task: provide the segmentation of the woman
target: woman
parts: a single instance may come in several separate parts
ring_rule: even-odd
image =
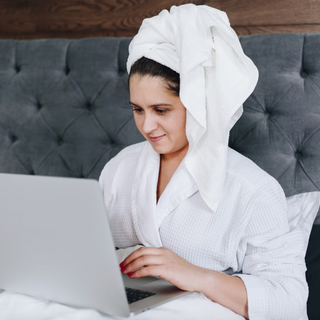
[[[224,306],[247,319],[304,319],[307,294],[304,262],[297,253],[302,244],[300,236],[289,231],[285,195],[277,182],[248,159],[228,148],[229,131],[242,112],[241,105],[252,91],[257,81],[257,70],[249,58],[244,55],[237,37],[231,28],[224,13],[205,6],[187,5],[161,12],[159,16],[145,20],[137,35],[130,45],[128,63],[130,99],[137,127],[147,141],[124,149],[105,166],[100,178],[115,245],[122,248],[141,244],[145,246],[130,254],[120,265],[122,272],[133,278],[148,276],[158,276],[185,290],[202,292],[207,298]],[[232,275],[226,274],[225,270],[231,270]]]

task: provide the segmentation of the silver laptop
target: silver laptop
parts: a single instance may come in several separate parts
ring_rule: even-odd
[[[180,290],[168,282],[154,277],[131,279],[126,275],[121,274],[112,237],[107,219],[101,190],[96,180],[5,174],[0,174],[0,288],[80,308],[92,308],[106,314],[127,317],[132,313],[136,314],[188,293]],[[126,291],[133,301],[128,303]]]

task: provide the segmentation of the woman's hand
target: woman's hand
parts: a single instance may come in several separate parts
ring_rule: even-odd
[[[246,289],[243,282],[240,278],[232,276],[219,272],[199,267],[188,262],[170,250],[164,247],[156,248],[142,247],[130,254],[120,265],[122,273],[127,274],[132,278],[138,278],[146,276],[157,276],[170,282],[180,289],[187,291],[198,291],[204,293],[209,299],[226,307],[248,319],[248,309]]]
[[[156,276],[168,281],[179,288],[186,291],[198,291],[201,286],[201,282],[206,280],[205,269],[196,266],[188,262],[172,251],[164,247],[156,248],[146,247],[142,247],[130,254],[120,265],[122,273],[127,274],[131,278],[138,278],[148,276]]]

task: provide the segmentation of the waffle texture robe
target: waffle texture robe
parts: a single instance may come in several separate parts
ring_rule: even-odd
[[[227,163],[227,173],[223,191],[223,196],[217,209],[214,213],[205,203],[201,197],[195,182],[182,161],[158,201],[156,196],[160,157],[153,149],[149,142],[143,142],[126,148],[107,163],[100,176],[100,184],[102,188],[108,217],[116,247],[123,248],[139,244],[156,247],[164,246],[173,251],[188,261],[198,266],[218,271],[232,270],[233,276],[239,276],[243,281],[247,291],[249,316],[250,320],[283,320],[306,319],[306,304],[308,289],[305,277],[305,266],[304,257],[301,253],[303,246],[303,234],[297,231],[290,231],[288,221],[286,199],[282,189],[276,180],[262,170],[250,160],[231,149],[228,150]]]

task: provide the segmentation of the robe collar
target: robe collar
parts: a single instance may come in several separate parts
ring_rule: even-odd
[[[143,245],[151,247],[161,247],[162,243],[159,231],[162,222],[181,202],[199,190],[194,180],[186,168],[183,160],[172,177],[162,194],[157,204],[157,188],[160,164],[160,155],[154,151],[150,143],[146,141],[142,149],[138,159],[132,191],[131,200],[132,214],[135,231],[139,239]]]

